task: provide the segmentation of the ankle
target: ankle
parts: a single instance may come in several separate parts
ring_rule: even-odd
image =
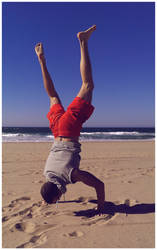
[[[80,41],[80,46],[84,48],[87,47],[88,47],[88,40],[83,39],[78,41]]]

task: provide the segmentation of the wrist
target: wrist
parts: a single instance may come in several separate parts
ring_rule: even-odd
[[[98,206],[101,206],[99,207],[104,206],[104,204],[105,200],[103,198],[97,201]]]
[[[98,206],[102,206],[103,205],[105,200],[105,195],[104,184],[102,181],[97,188],[96,190],[97,196]]]
[[[38,59],[40,64],[42,65],[46,64],[46,60],[45,59],[44,54],[40,54],[42,55],[38,55]]]
[[[46,66],[46,61],[47,60],[43,59],[38,58],[39,62],[41,66]]]

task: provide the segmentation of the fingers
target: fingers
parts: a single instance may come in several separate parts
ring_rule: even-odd
[[[42,43],[40,42],[38,43],[37,43],[35,47],[42,47]]]
[[[104,214],[105,210],[104,205],[98,205],[97,210],[97,211],[99,215],[100,216]]]
[[[100,216],[104,214],[103,212],[99,212],[98,215]]]
[[[37,44],[36,43],[35,50],[36,51],[43,51],[43,46],[41,42]]]

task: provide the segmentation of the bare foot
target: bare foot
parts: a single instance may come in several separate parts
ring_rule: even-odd
[[[38,57],[40,63],[41,62],[45,62],[44,51],[42,43],[38,43],[35,47],[35,51]]]
[[[77,36],[80,41],[84,41],[82,40],[87,41],[88,41],[89,38],[93,31],[96,30],[96,25],[93,25],[93,26],[85,31],[77,33]]]

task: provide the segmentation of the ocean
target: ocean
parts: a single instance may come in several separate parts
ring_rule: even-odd
[[[155,128],[120,128],[94,127],[84,127],[81,132],[80,139],[80,141],[107,141],[118,140],[122,141],[131,140],[154,140],[155,138]],[[2,127],[2,142],[53,142],[54,138],[52,134],[50,129],[46,127]]]

